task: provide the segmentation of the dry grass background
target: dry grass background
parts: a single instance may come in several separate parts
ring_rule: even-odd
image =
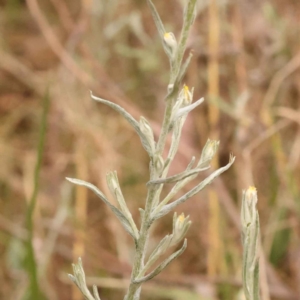
[[[120,104],[137,118],[142,115],[150,119],[157,136],[163,115],[163,99],[168,79],[168,63],[161,46],[146,1],[137,0],[107,1],[75,0],[0,0],[0,283],[0,299],[23,299],[29,279],[24,260],[28,230],[26,223],[27,206],[34,187],[38,187],[37,203],[33,216],[33,239],[40,285],[49,300],[82,299],[66,276],[77,257],[82,255],[89,282],[99,285],[101,299],[122,299],[130,272],[133,244],[103,204],[85,189],[75,188],[65,181],[66,176],[80,178],[94,183],[108,195],[105,183],[105,173],[116,169],[135,220],[139,219],[138,208],[142,207],[148,175],[148,160],[134,132],[114,111],[90,100],[89,93],[90,88],[97,95]],[[232,151],[238,157],[233,167],[212,184],[211,188],[201,193],[182,206],[179,211],[190,215],[193,223],[188,235],[189,244],[186,252],[161,275],[145,286],[142,299],[235,299],[241,285],[241,248],[239,224],[239,209],[242,189],[254,184],[258,190],[263,245],[261,278],[263,299],[300,299],[300,77],[300,2],[295,0],[239,0],[199,0],[198,15],[187,46],[194,51],[193,62],[185,78],[185,83],[195,87],[195,97],[205,96],[207,102],[193,112],[185,126],[181,146],[172,173],[182,170],[192,155],[198,156],[207,138],[218,137],[222,143],[216,165],[224,165]],[[154,1],[168,29],[179,35],[183,0]],[[33,181],[44,99],[48,93],[50,102],[44,152],[39,175],[39,183]],[[171,216],[167,216],[155,229],[150,247],[171,230]]]

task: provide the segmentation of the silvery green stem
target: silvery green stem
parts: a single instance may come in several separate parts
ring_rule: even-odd
[[[192,110],[190,110],[185,114],[181,114],[178,118],[178,113],[188,107],[195,107],[203,102],[202,98],[199,104],[199,100],[193,104],[190,104],[193,99],[193,88],[191,93],[188,87],[184,85],[176,100],[176,104],[172,107],[171,120],[169,128],[169,131],[173,131],[171,145],[169,151],[160,180],[165,181],[168,173],[169,168],[177,152],[181,136],[182,129],[187,117],[187,114]],[[161,192],[163,188],[163,185],[159,185],[157,195],[155,200],[154,205],[157,206]],[[193,105],[196,103],[198,105]]]
[[[219,142],[208,140],[202,152],[199,162],[195,164],[194,156],[184,172],[168,177],[168,172],[178,150],[182,129],[189,113],[203,102],[203,97],[193,103],[193,87],[190,91],[186,84],[181,88],[181,82],[191,61],[192,53],[183,63],[183,56],[185,51],[188,34],[195,17],[195,7],[197,0],[187,0],[187,5],[184,11],[184,17],[182,30],[178,43],[173,32],[166,32],[162,21],[152,1],[147,0],[164,49],[170,61],[170,78],[165,99],[166,107],[161,132],[156,143],[151,125],[143,116],[138,123],[126,110],[114,103],[91,94],[92,99],[110,107],[122,115],[134,129],[140,138],[142,144],[150,159],[150,180],[147,184],[148,191],[144,210],[140,207],[141,225],[139,230],[129,210],[115,171],[107,174],[107,185],[118,205],[113,205],[101,191],[91,183],[78,179],[66,178],[72,183],[84,186],[93,191],[111,210],[119,220],[126,231],[133,239],[135,243],[135,254],[129,287],[123,300],[139,300],[140,296],[142,283],[151,279],[157,275],[175,259],[185,251],[188,242],[184,238],[191,223],[188,216],[173,214],[173,232],[162,239],[147,259],[147,244],[152,223],[168,213],[177,206],[196,194],[232,165],[235,158],[231,155],[227,165],[213,172],[201,182],[188,192],[174,201],[169,203],[183,187],[201,172],[208,169],[213,158],[218,148]],[[86,286],[84,270],[80,258],[77,264],[73,265],[74,275],[69,276],[79,288],[87,300],[100,300],[96,287],[93,288],[93,296]],[[183,244],[180,249],[170,255],[155,267],[155,263],[165,254],[167,250],[184,240]],[[164,184],[171,184],[176,183],[164,200],[160,197]],[[171,145],[166,158],[163,157],[168,133],[172,133]],[[154,269],[150,270],[153,265]]]
[[[243,287],[245,295],[247,300],[260,300],[259,289],[259,257],[260,237],[259,218],[258,213],[256,208],[257,200],[257,193],[255,187],[249,187],[243,194],[241,215],[242,231],[243,255],[243,269],[242,273],[243,277]]]
[[[158,14],[154,5],[151,0],[147,0],[149,5],[165,49],[170,59],[171,69],[170,83],[171,87],[165,100],[166,106],[162,128],[158,141],[156,149],[156,154],[162,156],[166,140],[172,120],[172,115],[174,104],[178,94],[179,84],[176,80],[180,72],[182,60],[186,45],[187,37],[195,15],[194,14],[195,5],[197,0],[190,0],[188,3],[188,8],[184,17],[184,23],[179,44],[176,49],[172,48],[172,52],[168,44],[166,48],[166,35],[161,33],[165,30],[163,24]],[[153,209],[153,204],[156,204],[161,191],[161,187],[153,185],[149,187],[145,209],[143,215],[142,223],[139,238],[137,242],[136,252],[131,279],[131,283],[124,300],[138,300],[140,293],[140,286],[142,282],[135,282],[136,278],[139,274],[144,266],[144,261],[150,226],[153,221],[151,216],[151,212]],[[157,180],[161,174],[156,174],[156,176],[150,180]],[[164,176],[168,175],[166,170]]]
[[[161,131],[157,145],[156,149],[157,153],[162,154],[163,152],[167,136],[169,132],[169,128],[172,120],[172,114],[174,102],[179,88],[176,86],[174,86],[171,91],[167,96],[165,100],[166,104],[166,110],[165,108],[164,118]]]
[[[195,7],[197,0],[189,0],[184,15],[184,20],[179,42],[176,50],[170,61],[171,67],[171,72],[169,86],[171,90],[166,98],[166,107],[162,129],[159,139],[157,147],[157,152],[161,154],[164,148],[165,143],[170,124],[171,122],[172,110],[177,93],[179,89],[178,84],[179,86],[180,80],[183,76],[181,71],[186,69],[188,65],[184,64],[182,69],[182,61],[184,53],[186,48],[186,44],[189,32],[193,22],[195,18]],[[190,63],[191,56],[189,56],[187,62]],[[151,2],[153,7],[154,7],[153,3],[149,0],[147,2]]]
[[[171,77],[171,83],[174,83],[179,73],[180,73],[183,56],[186,48],[186,44],[189,32],[192,25],[195,19],[196,13],[195,7],[196,7],[197,0],[189,0],[187,5],[185,8],[183,25],[181,33],[180,38],[175,56],[174,63],[172,70]]]
[[[146,253],[146,248],[149,234],[149,230],[151,225],[151,216],[152,204],[155,198],[156,192],[157,191],[154,186],[153,186],[148,189],[148,194],[147,196],[145,209],[143,215],[139,239],[136,244],[136,251],[135,256],[131,278],[131,282],[128,290],[124,300],[138,300],[140,295],[140,287],[142,282],[136,282],[137,277],[140,273],[144,265],[144,261]]]

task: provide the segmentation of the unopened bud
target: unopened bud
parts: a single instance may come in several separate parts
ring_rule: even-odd
[[[199,161],[198,166],[205,167],[209,167],[210,163],[214,156],[217,150],[219,145],[219,141],[213,140],[208,139],[202,151],[202,153]]]
[[[241,213],[242,221],[242,225],[243,227],[247,227],[252,224],[255,224],[257,216],[256,208],[257,200],[257,192],[255,187],[254,186],[250,186],[247,190],[243,192],[242,207],[242,215]]]
[[[151,127],[149,122],[143,117],[140,118],[140,124],[139,122],[141,132],[143,133],[148,142],[150,147],[151,147],[153,153],[155,149],[155,147],[154,136],[153,131]]]
[[[115,198],[116,196],[116,190],[119,189],[119,184],[117,176],[117,172],[115,171],[114,171],[107,173],[106,177],[107,183],[107,184],[111,193]]]
[[[177,217],[177,213],[174,213],[173,220],[173,232],[172,243],[170,244],[174,245],[181,241],[184,237],[191,224],[191,221],[189,221],[189,216],[185,217],[183,212],[180,216]]]
[[[168,93],[171,93],[173,91],[174,85],[173,83],[172,83],[168,85],[167,89]]]
[[[164,35],[163,39],[165,47],[169,50],[169,51],[172,56],[175,52],[177,48],[177,42],[175,37],[173,33],[171,32],[166,32]]]
[[[179,95],[179,97],[183,98],[182,99],[182,102],[184,106],[189,105],[192,101],[192,96],[193,98],[191,91],[190,91],[188,86],[186,85],[185,84]]]
[[[121,209],[124,213],[128,213],[129,212],[124,199],[119,183],[116,170],[111,172],[109,172],[106,176],[107,184],[111,193],[116,201],[117,201]]]
[[[243,191],[242,207],[241,212],[242,235],[243,251],[243,268],[242,272],[243,276],[243,284],[245,295],[247,299],[259,299],[259,271],[260,233],[259,216],[256,208],[257,200],[257,192],[255,186],[251,186],[245,191]]]

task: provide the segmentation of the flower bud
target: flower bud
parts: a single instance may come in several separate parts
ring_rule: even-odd
[[[111,172],[107,173],[106,178],[109,189],[114,198],[118,203],[121,209],[124,213],[129,215],[129,212],[122,193],[119,183],[116,170]]]
[[[174,56],[173,55],[177,49],[177,42],[175,37],[173,33],[171,32],[166,32],[163,37],[163,41],[165,46],[168,50],[172,56]]]
[[[191,221],[189,221],[189,216],[185,217],[183,212],[180,216],[177,217],[177,213],[174,213],[173,220],[173,235],[171,244],[172,246],[176,244],[181,241],[184,237],[191,224]]]
[[[149,144],[152,150],[152,154],[154,152],[155,148],[155,144],[153,131],[151,127],[149,122],[143,117],[141,117],[139,123],[141,132],[143,133]]]
[[[243,192],[242,209],[241,217],[242,225],[243,227],[247,227],[250,225],[255,224],[257,216],[256,208],[257,200],[257,192],[255,187],[254,186],[250,186],[247,190]]]
[[[243,278],[243,284],[245,295],[247,299],[259,299],[259,264],[260,242],[260,233],[259,216],[256,208],[257,200],[257,192],[255,187],[250,186],[247,190],[243,192],[242,206],[241,213],[242,235],[243,251],[243,268],[242,272]]]
[[[192,101],[193,96],[187,85],[184,85],[179,95],[179,98],[183,99],[182,100],[183,107],[184,106],[189,105]]]
[[[170,83],[167,88],[168,93],[171,93],[173,91],[174,85],[173,83]]]
[[[108,172],[106,176],[107,184],[112,195],[116,198],[116,190],[119,189],[119,184],[116,171],[112,171],[114,172]]]
[[[177,120],[182,117],[186,115],[192,110],[196,107],[203,102],[203,98],[199,100],[192,104],[191,104],[193,96],[192,92],[190,92],[188,86],[184,85],[179,94],[176,102],[173,108],[172,113],[172,125],[174,125]]]
[[[209,167],[210,163],[214,156],[217,150],[219,145],[219,141],[213,140],[208,139],[202,151],[202,153],[199,161],[198,166],[205,167]]]

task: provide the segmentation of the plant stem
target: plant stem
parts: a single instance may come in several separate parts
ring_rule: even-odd
[[[39,187],[39,180],[45,141],[47,117],[49,109],[49,105],[50,101],[49,92],[47,91],[44,97],[43,106],[43,113],[41,119],[40,129],[39,134],[39,138],[37,150],[37,159],[34,172],[34,179],[33,177],[34,185],[33,192],[28,204],[26,215],[26,227],[29,233],[28,238],[26,242],[26,264],[29,280],[29,285],[28,294],[24,295],[24,299],[42,299],[42,297],[38,282],[38,273],[33,244],[34,230],[34,211],[36,206],[37,198]]]
[[[166,106],[161,132],[157,143],[156,152],[157,155],[162,155],[164,150],[172,119],[172,111],[178,94],[179,86],[179,82],[176,82],[181,66],[183,56],[185,51],[188,34],[194,18],[195,16],[195,5],[198,0],[190,0],[187,6],[187,10],[184,21],[179,43],[175,57],[174,64],[171,61],[170,85],[173,85],[172,91],[170,91],[165,100]],[[141,283],[133,283],[142,270],[144,266],[144,260],[146,252],[146,248],[149,234],[149,230],[152,222],[151,217],[152,208],[157,204],[155,200],[159,197],[162,187],[158,186],[149,187],[145,208],[144,215],[143,215],[139,238],[136,244],[136,252],[133,267],[130,286],[124,300],[137,300],[139,299]],[[155,173],[155,178],[150,179],[154,180],[158,179],[159,174],[163,178],[167,176],[167,171],[162,174]]]
[[[144,260],[149,233],[151,222],[151,215],[152,205],[156,195],[157,189],[154,187],[150,187],[148,191],[148,195],[147,197],[144,215],[141,226],[140,235],[136,245],[136,251],[131,278],[131,282],[127,293],[124,300],[135,300],[139,299],[140,288],[141,284],[134,283],[134,281],[141,271],[144,266]]]
[[[162,128],[157,145],[156,152],[161,155],[162,155],[165,145],[167,137],[169,131],[169,127],[171,122],[172,111],[177,94],[178,90],[178,89],[177,85],[173,90],[166,98],[166,107],[163,121]]]

